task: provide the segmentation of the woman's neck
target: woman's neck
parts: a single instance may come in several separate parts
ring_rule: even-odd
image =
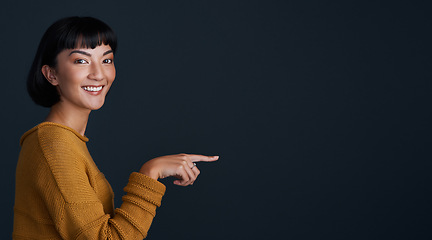
[[[58,123],[73,129],[79,133],[84,137],[89,115],[92,110],[84,109],[79,109],[65,106],[60,102],[51,107],[50,111],[48,115],[44,121]]]

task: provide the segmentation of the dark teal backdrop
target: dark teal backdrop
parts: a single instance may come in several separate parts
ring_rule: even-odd
[[[40,39],[46,28],[58,18],[74,15],[98,17],[113,27],[120,40],[116,57],[117,77],[104,108],[91,114],[86,134],[90,139],[88,146],[96,163],[110,182],[116,194],[116,207],[121,204],[122,188],[126,185],[129,174],[151,158],[162,155],[185,152],[222,156],[217,163],[198,164],[202,174],[194,186],[185,188],[172,185],[172,179],[164,180],[168,190],[150,230],[148,239],[427,239],[432,239],[431,201],[432,166],[431,149],[431,27],[430,6],[424,1],[202,1],[99,1],[95,2],[51,1],[3,2],[0,9],[0,47],[2,130],[1,151],[2,198],[1,239],[9,239],[13,230],[14,172],[19,150],[19,138],[26,131],[44,119],[47,110],[33,104],[25,91],[25,78]]]

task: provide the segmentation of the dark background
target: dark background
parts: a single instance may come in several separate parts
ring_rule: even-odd
[[[193,186],[184,188],[173,185],[171,179],[162,180],[168,189],[147,239],[432,239],[431,150],[431,7],[424,1],[205,1],[153,1],[100,1],[94,2],[72,1],[4,1],[0,9],[1,42],[0,46],[2,130],[1,150],[3,154],[1,164],[2,199],[1,239],[9,239],[12,233],[15,167],[19,151],[19,138],[26,131],[43,120],[48,110],[33,104],[26,92],[25,79],[41,36],[48,26],[59,18],[73,15],[97,17],[109,24],[119,36],[119,47],[116,57],[117,77],[104,107],[91,115],[86,134],[90,139],[88,146],[96,163],[110,182],[116,194],[116,207],[121,204],[122,188],[126,185],[130,172],[138,170],[144,162],[157,156],[184,152],[222,156],[217,163],[199,163],[202,174]]]

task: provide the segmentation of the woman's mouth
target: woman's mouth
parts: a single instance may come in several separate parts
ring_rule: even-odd
[[[93,95],[97,95],[101,93],[101,91],[103,88],[103,86],[83,86],[82,89],[89,93]]]

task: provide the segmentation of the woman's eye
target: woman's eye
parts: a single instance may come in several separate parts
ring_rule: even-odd
[[[104,62],[102,63],[110,64],[114,61],[111,59],[106,59],[102,61]]]
[[[82,59],[78,59],[73,62],[76,64],[84,64],[88,63],[86,60]]]

